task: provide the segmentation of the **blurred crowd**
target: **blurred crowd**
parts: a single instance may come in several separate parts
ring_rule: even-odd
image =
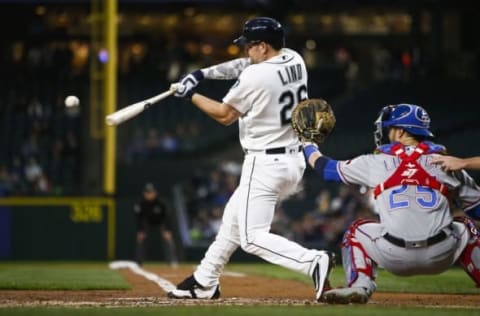
[[[277,209],[272,226],[272,231],[306,246],[324,249],[336,249],[341,243],[343,235],[349,226],[355,219],[362,218],[375,218],[370,193],[356,186],[339,185],[338,190],[319,188],[318,193],[314,200],[315,207],[313,209],[301,210],[291,210],[288,213],[285,208],[281,206]],[[290,213],[301,214],[293,218],[287,214]]]
[[[198,245],[210,243],[217,233],[220,226],[224,208],[228,200],[238,185],[241,169],[241,165],[232,161],[226,161],[210,168],[206,168],[196,169],[192,177],[182,184],[182,191],[185,199],[189,222],[188,226],[191,242]]]
[[[375,218],[370,192],[356,186],[341,185],[336,189],[318,187],[318,194],[313,199],[314,209],[299,209],[295,206],[280,204],[277,207],[272,225],[271,231],[308,247],[313,247],[325,249],[336,249],[341,242],[342,236],[352,221],[358,218]],[[187,208],[189,221],[188,226],[191,241],[193,245],[209,245],[215,237],[220,226],[224,208],[228,200],[238,184],[241,166],[234,162],[228,162],[211,168],[198,170],[191,179],[182,185],[184,195],[187,202]],[[302,191],[289,199],[308,199]]]
[[[79,108],[66,109],[63,102],[67,92],[80,81],[85,81],[71,71],[69,60],[72,52],[65,46],[46,46],[40,43],[33,43],[29,46],[12,46],[12,51],[2,55],[2,70],[0,74],[1,85],[0,90],[0,111],[1,131],[0,144],[2,148],[0,155],[0,195],[51,195],[74,194],[81,165],[80,122],[81,114]]]
[[[159,131],[157,127],[152,127],[147,130],[136,128],[127,147],[127,152],[125,158],[127,163],[136,163],[157,158],[161,154],[168,154],[173,155],[180,152],[190,152],[194,151],[200,146],[202,136],[199,131],[200,130],[198,122],[193,121],[188,124],[179,123],[173,131],[167,130]]]

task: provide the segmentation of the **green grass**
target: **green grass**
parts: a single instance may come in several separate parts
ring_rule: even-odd
[[[99,290],[130,289],[130,286],[117,271],[110,270],[106,264],[80,264],[58,263],[0,263],[0,289],[21,290]]]
[[[407,277],[398,277],[384,270],[379,270],[377,278],[377,290],[383,292],[404,292],[427,293],[471,294],[480,294],[480,289],[475,287],[473,282],[463,270],[459,268],[452,268],[447,271],[438,275],[427,275]],[[312,280],[310,278],[277,266],[268,264],[228,264],[227,270],[277,278],[283,278],[301,281],[311,285]],[[344,274],[341,266],[337,266],[332,272],[330,278],[333,287],[344,286],[345,280]],[[480,304],[480,296],[479,298],[479,306]]]
[[[471,280],[464,270],[459,268],[453,268],[439,275],[426,275],[407,277],[401,277],[395,276],[385,271],[381,271],[377,279],[378,291],[387,292],[403,292],[426,293],[437,293],[460,294],[480,294],[480,289],[475,287],[473,280]],[[480,304],[480,296],[479,298],[479,306]]]
[[[36,316],[106,316],[110,315],[121,316],[129,316],[133,315],[148,316],[160,316],[164,315],[185,316],[261,316],[280,316],[285,314],[299,316],[315,315],[342,316],[357,316],[361,315],[378,316],[398,316],[406,315],[413,316],[424,316],[428,315],[441,316],[473,316],[480,315],[480,310],[464,309],[448,309],[411,307],[393,307],[386,310],[385,307],[373,306],[342,306],[313,305],[309,306],[197,306],[186,307],[184,306],[166,307],[144,308],[116,308],[112,309],[98,308],[30,308],[0,309],[0,315],[19,316],[35,315]]]
[[[130,289],[129,285],[117,271],[113,271],[108,268],[107,263],[96,263],[30,262],[26,263],[22,262],[4,263],[0,264],[0,289],[67,290],[112,289]],[[386,292],[446,293],[455,294],[480,294],[480,289],[475,287],[473,282],[461,268],[453,268],[441,274],[425,276],[403,277],[395,276],[383,270],[379,270],[377,279],[378,291]],[[226,270],[277,278],[283,278],[295,280],[311,284],[311,278],[281,267],[270,264],[228,264]],[[334,287],[344,285],[344,277],[342,268],[338,266],[331,272],[331,282]],[[148,264],[145,268],[154,267],[154,264]]]
[[[176,316],[240,316],[246,315],[259,316],[282,315],[286,313],[297,316],[310,315],[347,316],[368,315],[379,315],[398,316],[402,315],[417,316],[433,315],[437,316],[464,315],[473,316],[480,315],[480,295],[479,298],[479,307],[453,308],[419,307],[377,306],[373,304],[349,306],[341,305],[336,306],[315,304],[302,306],[180,306],[120,308],[90,307],[86,308],[58,307],[34,307],[0,308],[0,315],[19,316],[33,315],[38,316],[58,316],[62,315],[77,316],[105,316],[109,315],[120,316],[128,315],[151,316],[171,315]],[[63,263],[59,262],[49,263],[8,263],[2,262],[0,266],[0,289],[70,289],[74,290],[87,289],[125,289],[129,287],[118,272],[108,269],[107,263]],[[444,273],[432,276],[398,277],[381,270],[377,279],[378,291],[399,292],[480,294],[480,289],[475,288],[473,283],[462,269],[452,268]],[[310,278],[280,267],[269,264],[229,264],[226,270],[277,278],[287,278],[311,284]],[[331,279],[334,286],[343,285],[344,279],[342,268],[338,267],[332,272]],[[157,264],[147,264],[145,269],[154,268]]]

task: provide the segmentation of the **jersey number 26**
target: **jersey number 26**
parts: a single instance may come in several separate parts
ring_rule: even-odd
[[[290,124],[291,120],[293,106],[304,100],[306,100],[308,96],[307,93],[307,89],[306,85],[301,85],[296,92],[289,90],[284,91],[280,96],[279,103],[282,107],[280,114],[281,114],[281,124],[283,125]]]

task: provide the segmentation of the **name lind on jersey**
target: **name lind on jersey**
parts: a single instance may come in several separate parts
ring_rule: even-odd
[[[287,66],[282,69],[284,70],[278,70],[277,72],[280,79],[283,85],[287,85],[288,84],[302,79],[303,76],[301,64],[294,64],[296,65]]]

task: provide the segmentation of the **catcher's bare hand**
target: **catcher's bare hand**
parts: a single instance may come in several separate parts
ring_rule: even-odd
[[[329,103],[322,99],[308,99],[299,103],[294,109],[292,113],[292,126],[299,138],[303,143],[312,142],[318,145],[322,144],[335,127],[336,121],[333,111]]]
[[[464,169],[466,167],[466,163],[464,159],[459,158],[451,156],[439,156],[437,157],[432,159],[430,163],[435,164],[442,166],[440,167],[445,171],[452,171]]]

